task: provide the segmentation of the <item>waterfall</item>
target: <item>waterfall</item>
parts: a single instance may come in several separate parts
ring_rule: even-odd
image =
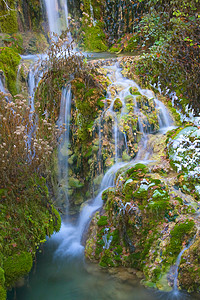
[[[49,27],[49,30],[51,34],[54,33],[58,35],[60,35],[62,31],[63,30],[67,29],[69,25],[68,16],[68,9],[67,0],[60,0],[62,1],[56,0],[44,0],[47,14]]]
[[[40,64],[36,65],[36,63],[34,63],[31,67],[28,74],[28,86],[29,100],[30,112],[33,112],[34,110],[35,102],[34,104],[35,92],[41,79],[43,75],[43,71],[41,70],[40,69]]]
[[[119,162],[118,161],[118,126],[117,117],[115,117],[114,132],[115,147],[115,163]]]
[[[83,256],[84,252],[84,247],[82,244],[82,240],[84,232],[86,228],[89,224],[92,218],[94,213],[101,207],[103,203],[102,198],[102,192],[106,189],[114,186],[114,182],[115,176],[118,170],[129,163],[117,163],[108,170],[104,176],[101,184],[100,191],[96,198],[89,202],[85,204],[80,213],[79,219],[75,225],[68,223],[67,224],[63,223],[61,229],[59,233],[55,235],[54,239],[61,243],[59,245],[55,253],[55,257],[79,257]]]
[[[94,12],[93,7],[91,1],[91,0],[90,1],[90,17],[94,27],[96,24],[94,17]]]
[[[1,77],[0,78],[0,92],[5,93],[6,93],[4,85]]]
[[[32,112],[34,112],[35,108],[35,93],[41,79],[43,75],[43,69],[41,68],[41,64],[44,57],[44,55],[31,55],[23,56],[22,54],[21,58],[24,60],[32,60],[33,62],[30,67],[28,75],[28,87],[29,101],[30,111],[29,120],[32,121]],[[33,125],[32,129],[28,135],[28,145],[30,148],[31,140],[32,136],[33,136],[36,124]],[[34,155],[34,153],[31,154]]]
[[[45,56],[45,55],[41,54],[43,55],[21,55],[21,59],[27,61],[32,61],[32,62],[29,69],[28,78],[28,89],[29,101],[29,105],[31,109],[30,112],[33,112],[35,108],[34,107],[35,105],[34,100],[35,96],[35,92],[41,79],[43,75],[44,71],[41,65],[42,65],[42,61],[44,60]]]
[[[168,111],[163,103],[157,99],[154,99],[155,103],[156,103],[156,107],[158,111],[159,112],[158,117],[160,128],[161,129],[163,129],[171,127],[173,125],[173,121]]]
[[[47,13],[49,28],[50,33],[54,33],[59,35],[61,33],[60,31],[60,27],[61,27],[59,14],[58,9],[58,1],[56,0],[45,0],[45,5]]]
[[[128,168],[134,165],[139,162],[143,163],[147,163],[148,151],[146,150],[147,142],[140,143],[141,150],[136,157],[136,158],[129,162],[118,162],[118,153],[117,149],[119,140],[119,131],[117,121],[117,116],[113,108],[114,102],[116,98],[114,98],[110,106],[107,111],[111,113],[115,122],[114,126],[115,152],[115,164],[107,171],[102,180],[98,195],[93,199],[84,204],[82,208],[78,219],[75,225],[68,221],[62,223],[61,229],[59,233],[54,236],[54,239],[58,241],[59,245],[55,253],[55,257],[64,257],[68,258],[77,257],[82,257],[84,253],[84,247],[82,243],[84,233],[88,226],[95,212],[101,207],[103,203],[102,198],[102,192],[107,188],[115,186],[114,181],[116,174],[120,168],[126,167]],[[128,94],[130,95],[129,88],[136,85],[133,81],[122,77],[119,66],[115,65],[116,66],[110,68],[114,73],[115,78],[109,88],[119,84],[119,82],[122,87],[122,89],[117,96],[122,102],[122,109],[121,116],[126,112],[123,112],[124,101],[124,97]],[[68,168],[65,163],[61,161],[61,174],[63,171],[63,178],[67,179],[67,172]],[[60,113],[64,114],[65,109],[63,108],[64,104],[67,108],[71,107],[61,100],[61,108]],[[62,99],[70,99],[70,90],[65,91],[65,98],[63,93]],[[58,153],[63,152],[67,149],[68,142],[63,142],[64,148],[63,150],[61,144],[61,149]],[[139,120],[139,124],[141,131],[143,137],[147,136],[144,132],[143,127]],[[101,133],[101,121],[104,115],[103,113],[100,119],[99,129]],[[99,142],[101,146],[101,140],[102,134],[100,133],[99,137],[100,141]],[[68,132],[67,134],[67,141],[69,140]],[[64,122],[68,124],[69,120]],[[146,142],[148,138],[144,138]],[[112,94],[108,93],[109,97]]]
[[[178,271],[182,256],[184,252],[190,248],[193,244],[196,238],[196,234],[194,237],[186,247],[180,252],[178,256],[175,264],[174,281],[173,290],[172,292],[174,296],[177,296],[179,294],[178,283]]]
[[[65,201],[67,205],[67,210],[68,208],[68,159],[69,137],[70,126],[71,110],[71,101],[72,97],[71,92],[71,87],[70,85],[62,89],[61,101],[60,108],[60,113],[58,121],[58,125],[61,129],[63,125],[64,127],[64,132],[61,136],[61,142],[59,146],[58,154],[59,168],[59,185],[61,188],[62,193],[60,194],[64,193],[65,197]]]
[[[158,112],[158,118],[160,130],[164,133],[169,130],[174,128],[173,124],[173,120],[169,113],[169,112],[164,104],[156,98],[153,92],[149,90],[141,90],[143,94],[149,98],[153,98],[156,105],[156,108]]]

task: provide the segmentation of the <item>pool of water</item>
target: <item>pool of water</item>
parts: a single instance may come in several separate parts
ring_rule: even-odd
[[[55,258],[54,254],[57,246],[54,241],[49,240],[45,245],[42,253],[38,254],[36,263],[25,285],[16,289],[11,291],[8,296],[8,300],[90,300],[155,300],[160,299],[164,300],[171,299],[187,299],[189,298],[182,294],[178,298],[168,294],[145,288],[141,285],[136,277],[129,278],[125,275],[123,279],[123,273],[120,273],[120,279],[115,275],[110,274],[105,270],[103,270],[96,265],[84,261],[83,258],[72,258],[74,259],[59,257]],[[200,299],[199,297],[194,295],[190,299]]]

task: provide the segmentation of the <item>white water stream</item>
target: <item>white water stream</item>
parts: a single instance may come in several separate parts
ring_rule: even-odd
[[[5,93],[6,93],[5,88],[3,84],[3,82],[0,76],[0,92]]]
[[[64,87],[62,91],[60,109],[60,113],[58,121],[58,125],[61,129],[63,126],[65,130],[61,136],[61,142],[59,146],[58,154],[59,168],[59,186],[61,187],[61,191],[65,194],[66,203],[66,207],[68,211],[68,160],[69,136],[70,127],[71,109],[71,97],[72,99],[71,90],[71,86],[66,86],[68,87]]]
[[[60,35],[62,31],[68,28],[69,24],[68,17],[69,19],[67,0],[44,0],[45,5],[48,19],[49,29],[51,36],[54,32],[54,34]]]
[[[115,145],[115,163],[106,173],[103,178],[97,197],[87,203],[84,204],[79,216],[77,223],[73,224],[69,222],[63,222],[60,232],[54,236],[54,239],[58,241],[59,245],[55,253],[55,257],[64,257],[69,258],[83,256],[84,252],[84,247],[82,243],[83,234],[90,222],[92,217],[97,210],[100,209],[103,203],[101,196],[103,191],[109,187],[113,187],[116,173],[121,168],[126,166],[129,167],[134,165],[139,162],[143,163],[147,163],[148,155],[147,145],[148,133],[144,134],[143,126],[140,122],[140,118],[138,118],[139,127],[141,130],[142,137],[140,144],[140,150],[135,159],[130,162],[118,162],[118,154],[119,132],[116,114],[113,109],[114,100],[119,97],[124,107],[125,103],[124,98],[128,95],[130,95],[129,88],[132,86],[136,86],[140,92],[150,98],[152,98],[151,92],[147,90],[142,90],[134,81],[124,78],[121,73],[121,69],[116,64],[110,68],[112,77],[112,82],[108,89],[108,96],[111,96],[110,88],[121,85],[121,91],[117,94],[116,98],[114,97],[108,110],[114,118],[113,126]],[[159,109],[160,118],[164,121],[159,125],[167,129],[170,124],[171,119],[169,114],[166,109],[164,110],[160,102],[156,99],[156,104]],[[68,104],[61,101],[61,108],[70,104]],[[67,101],[69,97],[63,97],[62,99]],[[125,113],[123,107],[121,114]],[[65,109],[62,109],[62,114],[64,114]],[[98,138],[102,139],[102,133]],[[65,143],[69,142],[69,135],[67,140]],[[67,144],[65,144],[65,148],[67,149]],[[68,159],[67,155],[64,159]],[[66,174],[68,168],[66,166]],[[65,166],[64,161],[62,166]],[[165,118],[163,115],[165,112]],[[101,128],[100,124],[98,128]],[[101,140],[99,144],[101,146]],[[69,126],[67,130],[69,131]]]
[[[183,294],[179,291],[178,286],[178,280],[179,268],[182,256],[183,256],[184,252],[190,248],[193,244],[196,238],[196,234],[194,237],[184,249],[182,249],[182,250],[179,254],[176,261],[175,265],[174,280],[172,295],[175,297],[179,297],[180,299],[179,295],[180,296]]]

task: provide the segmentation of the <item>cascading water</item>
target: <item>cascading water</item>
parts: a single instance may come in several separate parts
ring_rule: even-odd
[[[60,28],[61,27],[59,15],[58,6],[58,1],[56,0],[45,0],[45,5],[47,13],[48,20],[49,26],[49,31],[52,33],[58,34],[59,35],[61,33]]]
[[[54,253],[56,260],[48,262],[49,266],[55,265],[53,271],[48,269],[44,275],[47,279],[46,286],[42,285],[41,290],[48,286],[49,300],[62,299],[87,299],[86,294],[89,293],[91,297],[90,284],[94,284],[87,272],[83,273],[84,264],[80,262],[84,256],[84,248],[83,244],[84,234],[95,212],[100,209],[103,203],[102,198],[102,192],[109,187],[114,187],[116,174],[125,170],[120,168],[128,168],[139,162],[146,164],[149,154],[147,147],[149,132],[147,127],[143,119],[144,117],[137,107],[135,107],[135,113],[138,112],[138,129],[141,135],[141,140],[139,144],[139,150],[136,158],[129,162],[123,162],[120,151],[116,151],[119,147],[119,143],[124,143],[124,149],[128,148],[126,136],[120,130],[119,119],[116,120],[117,115],[114,109],[114,101],[118,98],[121,100],[122,106],[121,112],[118,112],[118,119],[126,114],[125,103],[125,97],[130,95],[129,87],[137,87],[141,94],[153,99],[156,103],[156,107],[162,120],[159,127],[166,127],[171,126],[169,113],[164,111],[156,100],[154,94],[147,90],[143,90],[133,81],[122,77],[120,68],[116,65],[110,68],[111,72],[110,77],[112,81],[108,91],[108,95],[111,99],[109,108],[106,108],[99,119],[99,154],[98,156],[99,162],[101,157],[104,118],[108,110],[113,119],[112,126],[112,132],[114,132],[114,126],[116,131],[113,135],[114,142],[113,157],[115,157],[115,163],[106,173],[103,178],[99,192],[96,198],[84,204],[81,211],[78,219],[76,223],[72,223],[68,218],[66,222],[63,222],[60,232],[51,239],[57,243],[50,244],[57,247]],[[68,160],[69,132],[71,97],[71,91],[70,86],[62,89],[62,94],[60,108],[60,115],[58,125],[61,126],[64,122],[66,131],[63,135],[63,140],[59,148],[59,163],[60,173],[59,184],[64,192],[67,205]],[[112,299],[124,299],[128,300],[132,299],[132,295],[127,298],[123,295],[116,298],[113,289],[111,294],[106,297],[102,296],[104,292],[100,293],[89,299],[96,299],[100,300],[109,298]],[[155,297],[140,295],[139,291],[137,295],[134,299],[158,299]],[[74,272],[77,261],[79,265],[78,271]],[[104,288],[99,288],[103,291],[105,287],[105,273],[104,275]],[[79,282],[82,280],[84,282],[80,288]],[[112,90],[116,90],[116,94],[112,95]],[[62,266],[70,271],[63,271]],[[120,174],[116,183],[119,184]],[[59,285],[55,292],[55,285]],[[166,114],[167,119],[161,115]],[[91,276],[95,278],[96,274]],[[116,86],[120,86],[119,90]],[[117,152],[117,160],[115,155]],[[94,288],[91,287],[93,293]],[[84,296],[80,296],[81,292]],[[59,276],[60,269],[62,270]],[[37,295],[34,289],[34,294]],[[59,258],[61,263],[59,265]]]
[[[34,110],[34,104],[35,106],[34,100],[35,96],[35,92],[37,88],[41,78],[42,78],[43,74],[43,72],[40,68],[40,64],[36,65],[37,61],[37,58],[35,62],[33,65],[32,65],[29,71],[28,78],[28,86],[29,98],[30,112],[33,112]]]
[[[91,0],[90,1],[90,17],[94,27],[96,23],[94,17],[94,12],[93,7],[91,1]]]
[[[5,86],[4,88],[3,82],[0,76],[0,92],[1,92],[5,93],[6,91],[5,90]]]
[[[172,294],[174,297],[178,296],[176,297],[180,296],[181,293],[179,292],[178,285],[178,273],[181,260],[182,256],[186,250],[188,250],[193,244],[196,238],[196,234],[194,237],[186,247],[180,252],[178,256],[175,264],[174,281]]]
[[[26,61],[28,60],[32,61],[32,63],[29,70],[28,77],[28,89],[29,99],[30,113],[29,118],[31,122],[32,120],[32,113],[34,112],[35,108],[35,93],[41,79],[43,75],[44,70],[41,67],[42,62],[44,58],[44,55],[31,55],[23,56],[22,54],[21,58]],[[35,128],[35,123],[34,125],[28,136],[28,145],[30,145],[31,141]]]
[[[132,166],[138,162],[147,163],[148,151],[146,150],[147,144],[144,140],[146,141],[148,135],[144,133],[143,127],[139,117],[138,121],[140,130],[142,135],[143,141],[140,145],[141,149],[135,159],[130,162],[118,162],[118,145],[119,139],[118,134],[119,132],[117,120],[117,116],[113,108],[114,106],[114,102],[116,98],[114,97],[112,101],[110,106],[107,111],[113,116],[114,120],[114,129],[115,151],[115,163],[106,173],[103,178],[100,189],[99,193],[95,199],[86,203],[82,209],[78,220],[75,225],[69,222],[65,223],[62,223],[61,231],[53,238],[59,242],[59,246],[55,253],[55,257],[82,257],[84,252],[84,247],[82,243],[83,234],[91,219],[93,215],[102,205],[102,201],[101,196],[103,191],[109,187],[114,187],[114,182],[115,176],[118,170],[123,167],[127,166],[128,167]],[[121,90],[117,96],[122,101],[122,108],[125,104],[124,100],[125,96],[130,95],[129,88],[132,86],[137,86],[140,91],[142,95],[147,95],[147,91],[139,88],[134,81],[123,78],[119,67],[115,65],[116,66],[110,67],[112,75],[112,83],[107,91],[109,91],[111,87],[121,85]],[[64,108],[62,108],[64,104],[66,107],[66,103],[61,101],[61,111],[64,115]],[[65,91],[65,94],[68,94],[67,99],[70,98],[70,93]],[[122,109],[121,115],[125,113],[123,107]],[[163,122],[163,126],[167,126],[167,124]],[[68,168],[64,166],[66,173]],[[99,132],[101,129],[101,125],[99,125]],[[111,92],[108,92],[108,95],[111,96]],[[67,145],[65,144],[65,149],[67,149]],[[100,133],[99,140],[102,136]],[[68,141],[69,135],[67,139]]]
[[[119,162],[118,161],[118,126],[117,117],[115,117],[114,126],[114,133],[115,147],[115,163]]]
[[[69,137],[70,126],[71,108],[71,97],[72,99],[71,90],[71,86],[66,86],[68,87],[63,88],[62,92],[60,108],[60,113],[58,121],[58,125],[60,128],[64,127],[64,132],[61,137],[61,142],[59,146],[58,156],[59,164],[59,186],[61,187],[61,191],[64,193],[66,201],[67,208],[68,210],[68,159]]]
[[[49,27],[49,30],[51,34],[55,34],[60,35],[62,31],[67,29],[69,24],[68,21],[68,9],[67,0],[60,0],[62,1],[56,0],[44,0],[47,14]]]

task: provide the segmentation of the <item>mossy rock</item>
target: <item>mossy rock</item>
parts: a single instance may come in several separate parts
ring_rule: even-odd
[[[146,189],[140,188],[138,190],[133,193],[133,195],[134,199],[147,201],[148,197],[148,191]]]
[[[113,261],[111,252],[109,250],[105,250],[105,251],[102,257],[101,258],[99,265],[102,267],[106,268],[109,267],[114,267],[115,265]]]
[[[140,95],[141,96],[137,96],[136,99],[137,103],[139,108],[143,108],[144,105],[145,107],[145,105],[149,107],[149,100],[146,96]]]
[[[122,105],[122,103],[120,99],[118,98],[116,99],[115,99],[113,107],[114,111],[117,112],[121,111]]]
[[[162,213],[166,212],[169,206],[169,196],[167,192],[167,191],[156,189],[158,190],[155,190],[152,196],[152,200],[150,202],[149,200],[148,208],[152,211],[156,212],[157,213]],[[161,218],[161,215],[160,216]]]
[[[109,50],[109,52],[114,53],[116,53],[120,51],[120,47],[117,45],[112,46]]]
[[[13,286],[16,281],[24,276],[29,273],[32,267],[33,262],[32,258],[31,253],[25,252],[20,253],[22,254],[16,254],[12,256],[5,258],[4,262],[5,280],[5,284],[8,288],[9,287]]]
[[[192,220],[185,219],[187,220],[177,223],[175,226],[171,231],[170,233],[171,237],[170,242],[166,249],[166,253],[174,258],[174,261],[182,249],[182,245],[183,241],[184,241],[188,242],[194,235],[196,231],[195,228],[195,222]]]
[[[98,226],[106,226],[108,223],[107,216],[101,216],[97,223]]]
[[[12,5],[11,6],[11,10],[8,11],[5,7],[5,10],[2,9],[0,13],[0,24],[1,32],[6,33],[16,33],[18,30],[17,12],[17,11],[15,7],[15,1],[10,1]],[[1,4],[2,6],[2,3]],[[10,5],[9,6],[10,8]]]
[[[94,178],[94,185],[100,185],[102,181],[103,177],[103,176],[101,173],[100,175]]]
[[[2,287],[0,283],[0,300],[6,300],[7,298],[7,294],[6,290],[3,286]]]
[[[128,179],[125,183],[123,189],[123,193],[125,196],[125,200],[128,201],[132,199],[133,199],[133,192],[135,187],[135,183],[132,179]]]
[[[102,195],[102,199],[105,203],[108,199],[113,198],[114,198],[115,194],[114,189],[113,188],[109,188],[107,189],[104,191],[103,191]]]
[[[127,95],[124,99],[125,102],[131,104],[129,103],[133,103],[134,97],[131,95]]]
[[[200,257],[200,240],[198,236],[197,235],[194,243],[193,243],[189,249],[185,251],[184,256],[181,260],[179,271],[179,284],[180,284],[182,288],[186,289],[191,292],[192,291],[198,291],[200,286],[200,263],[199,265]]]
[[[53,219],[54,222],[53,227],[53,231],[58,232],[59,232],[59,231],[61,227],[61,217],[59,213],[52,204],[52,213],[54,214]],[[54,232],[50,233],[53,234],[53,233]]]
[[[139,163],[137,164],[133,167],[127,170],[126,173],[129,177],[133,179],[136,178],[141,177],[140,175],[144,174],[145,175],[148,171],[148,167],[147,169],[146,165]]]
[[[132,159],[131,158],[127,153],[127,150],[125,150],[124,152],[123,150],[122,159],[123,161],[128,162]]]
[[[7,47],[1,47],[0,50],[0,69],[3,70],[6,80],[7,86],[11,94],[13,94],[13,95],[17,93],[16,82],[18,67],[19,64],[21,59],[20,55],[12,49]]]
[[[141,95],[141,93],[139,92],[137,87],[130,87],[130,89],[129,90],[132,95]]]
[[[0,285],[4,286],[5,280],[4,271],[0,266]]]
[[[90,27],[88,26],[82,29],[85,31],[84,42],[84,46],[85,50],[93,51],[96,52],[100,52],[107,51],[108,48],[105,42],[105,35],[102,28],[102,24],[101,22],[97,22],[95,26]]]
[[[69,188],[80,188],[84,186],[84,184],[80,182],[77,178],[70,177],[69,180],[68,185],[69,183]]]

